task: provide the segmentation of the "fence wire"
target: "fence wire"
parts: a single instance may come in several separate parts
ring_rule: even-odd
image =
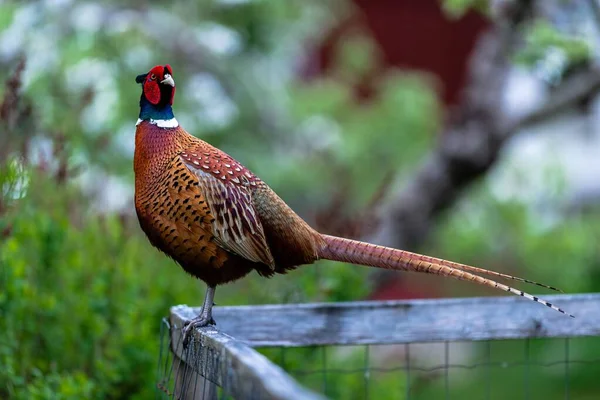
[[[185,359],[175,356],[173,349],[181,345],[181,335],[177,343],[172,343],[171,326],[167,318],[163,318],[161,323],[160,336],[160,346],[159,357],[157,367],[157,383],[156,400],[169,399],[185,399],[189,400],[196,399],[230,399],[222,388],[216,384],[198,374],[199,360],[193,360],[191,359],[196,342],[192,341],[189,345],[185,347]],[[215,358],[218,363],[219,360],[219,354],[215,354]]]
[[[474,342],[410,343],[397,345],[319,346],[267,348],[258,349],[273,362],[277,364],[304,386],[333,399],[504,399],[508,397],[526,399],[579,399],[600,394],[600,381],[595,392],[593,388],[595,376],[600,372],[600,337],[584,338],[530,339]],[[169,322],[165,318],[161,325],[161,343],[157,374],[157,399],[232,399],[227,391],[197,374],[198,360],[185,361],[173,355]],[[191,356],[193,345],[186,348],[186,356]],[[583,391],[579,388],[587,379],[589,384]],[[260,398],[249,392],[247,398]]]
[[[577,338],[558,339],[533,339],[461,343],[461,354],[457,354],[458,358],[465,359],[465,352],[472,359],[483,358],[479,361],[467,362],[455,362],[451,341],[440,344],[412,344],[373,346],[353,346],[356,353],[363,352],[365,361],[362,367],[358,361],[353,363],[343,356],[338,360],[338,364],[348,364],[343,367],[322,363],[319,368],[309,370],[286,368],[299,382],[332,398],[378,399],[382,398],[397,399],[492,399],[509,397],[527,399],[577,399],[582,398],[571,391],[571,381],[585,379],[588,367],[593,366],[596,374],[600,371],[600,338],[595,339],[598,351],[586,355],[579,353],[576,358],[570,350],[576,343],[589,340]],[[532,358],[531,346],[543,341],[544,347],[551,347],[550,354],[536,359]],[[438,351],[442,358],[427,366],[427,355],[418,355],[424,347]],[[381,365],[381,353],[396,352],[393,362],[387,361],[388,365]],[[323,353],[337,353],[338,357],[344,350],[337,347],[312,349]],[[297,348],[282,348],[283,357],[290,359]],[[493,355],[495,347],[512,348],[510,353],[502,351]],[[587,396],[600,396],[600,382],[597,390],[591,390]],[[374,347],[378,347],[378,356],[369,355]],[[517,359],[514,353],[517,346],[522,348]],[[351,377],[353,381],[343,380],[344,376]],[[334,358],[329,354],[322,360]],[[472,372],[470,380],[465,372]],[[562,351],[557,351],[556,347],[562,347]],[[300,356],[299,360],[307,358]]]

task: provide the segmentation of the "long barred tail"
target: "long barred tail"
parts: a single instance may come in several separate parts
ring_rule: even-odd
[[[411,271],[446,276],[460,280],[471,281],[486,286],[498,289],[518,295],[539,303],[571,317],[574,316],[555,306],[535,296],[493,280],[474,274],[478,273],[532,284],[559,291],[559,289],[532,281],[483,269],[405,251],[348,239],[326,235],[321,235],[327,244],[319,254],[320,258],[357,264],[392,270]]]

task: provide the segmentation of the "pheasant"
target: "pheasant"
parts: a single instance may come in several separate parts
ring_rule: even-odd
[[[135,206],[140,225],[151,244],[175,260],[184,270],[208,284],[201,313],[188,323],[185,334],[191,329],[212,323],[212,309],[216,286],[240,279],[255,269],[260,276],[270,277],[322,259],[332,260],[392,270],[418,272],[446,276],[498,289],[524,297],[572,317],[561,309],[541,299],[492,279],[504,279],[528,283],[555,290],[559,289],[522,278],[405,251],[319,233],[298,216],[268,185],[228,154],[191,135],[179,126],[172,109],[175,92],[175,84],[171,65],[158,66],[135,78],[142,86],[139,117],[136,126],[134,165],[135,179]]]

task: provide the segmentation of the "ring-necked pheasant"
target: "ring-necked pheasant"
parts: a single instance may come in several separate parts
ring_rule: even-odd
[[[186,132],[174,118],[172,107],[175,91],[175,84],[170,65],[153,67],[148,73],[137,76],[136,82],[142,84],[139,118],[136,125],[134,168],[135,174],[135,205],[140,224],[152,244],[174,259],[189,273],[205,282],[208,286],[201,313],[188,324],[186,332],[191,328],[208,324],[212,321],[211,313],[216,286],[239,279],[253,270],[266,277],[323,259],[327,259],[380,268],[442,275],[473,282],[525,297],[565,314],[563,310],[539,298],[477,274],[529,283],[555,290],[555,288],[517,277],[404,251],[322,234],[314,230],[291,209],[273,190],[250,171],[227,154]]]

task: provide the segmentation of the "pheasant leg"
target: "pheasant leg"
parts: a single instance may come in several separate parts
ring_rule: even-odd
[[[183,334],[184,344],[187,343],[192,330],[199,327],[203,327],[212,324],[216,324],[212,317],[212,311],[213,303],[216,287],[214,286],[208,286],[206,292],[204,302],[200,314],[186,323],[183,329]]]

